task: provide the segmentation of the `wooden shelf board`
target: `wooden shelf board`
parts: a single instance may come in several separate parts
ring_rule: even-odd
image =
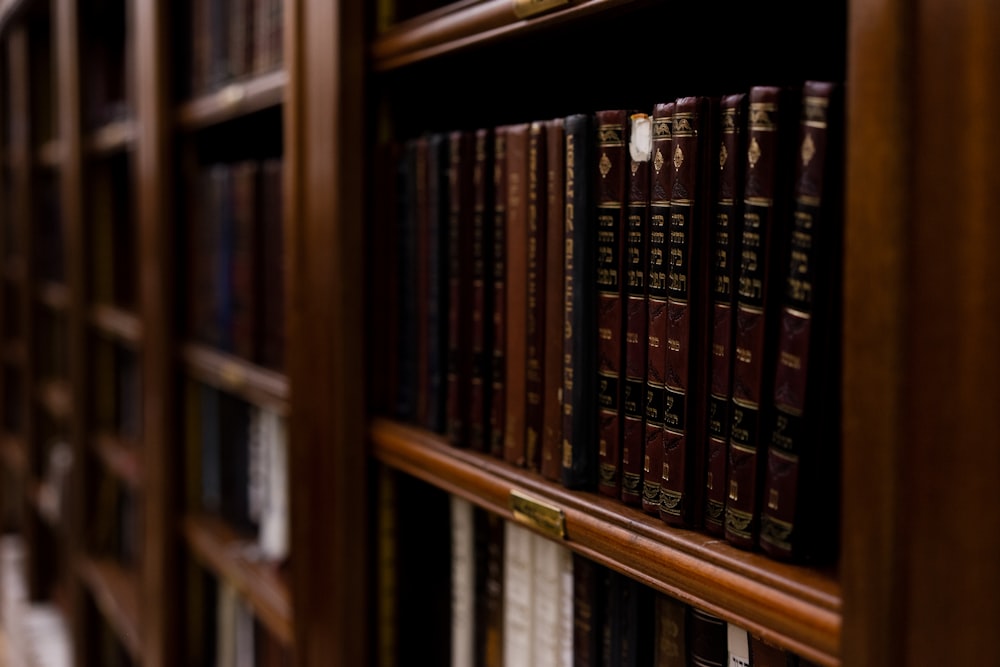
[[[138,490],[142,485],[142,468],[141,459],[136,444],[110,433],[98,433],[93,436],[91,441],[93,449],[107,471],[133,489]]]
[[[493,457],[449,446],[444,439],[428,431],[377,418],[370,427],[373,455],[383,463],[464,498],[511,521],[514,517],[509,505],[513,489],[561,509],[565,515],[567,547],[669,595],[731,621],[760,636],[822,665],[839,665],[841,623],[841,586],[833,573],[775,561],[761,554],[742,551],[715,537],[699,532],[671,528],[655,517],[598,494],[570,491],[535,474],[512,466]]]
[[[24,259],[20,257],[9,257],[3,263],[3,275],[6,280],[20,285],[24,283],[26,274],[26,268]]]
[[[286,70],[280,69],[250,78],[232,82],[215,91],[195,98],[181,104],[177,109],[175,119],[179,126],[186,129],[196,129],[229,120],[281,104],[284,99],[288,76]]]
[[[0,435],[0,457],[5,465],[15,473],[18,477],[24,477],[28,475],[29,471],[29,462],[27,446],[23,438],[14,434],[7,433]]]
[[[457,2],[445,7],[394,25],[372,41],[370,52],[372,66],[377,71],[387,71],[468,47],[578,19],[596,12],[606,12],[621,6],[638,3],[633,0],[571,0],[564,5],[529,18],[521,18],[514,14],[512,0],[485,0],[481,2]]]
[[[70,291],[67,285],[63,283],[50,281],[44,281],[38,287],[36,293],[39,302],[53,310],[67,310],[70,300]]]
[[[63,144],[57,139],[52,139],[44,142],[37,148],[35,159],[39,165],[48,168],[55,168],[59,166],[62,160],[63,148]]]
[[[38,401],[52,417],[59,419],[69,419],[72,415],[73,410],[72,399],[72,389],[69,381],[64,379],[48,379],[37,382],[36,395]]]
[[[142,324],[138,316],[127,310],[108,304],[95,304],[90,307],[88,314],[89,322],[99,331],[122,342],[135,346],[141,343],[143,333]]]
[[[255,615],[276,638],[287,646],[291,646],[293,642],[292,606],[289,587],[285,578],[277,572],[274,565],[255,561],[247,556],[251,542],[240,535],[222,520],[210,515],[187,516],[182,522],[182,532],[189,547],[201,564],[216,575],[229,583],[253,610]]]
[[[222,352],[201,344],[190,343],[183,346],[181,350],[181,358],[188,371],[194,378],[219,389],[239,396],[249,402],[283,414],[287,414],[289,389],[287,377],[282,373],[261,367],[235,356]]]
[[[87,152],[96,155],[106,155],[123,151],[131,147],[134,143],[137,135],[135,123],[131,118],[113,121],[95,129],[84,138],[84,147]]]
[[[83,583],[90,592],[99,610],[132,658],[137,661],[142,660],[141,626],[138,585],[137,576],[115,561],[108,559],[98,559],[81,556],[77,562],[77,572]]]

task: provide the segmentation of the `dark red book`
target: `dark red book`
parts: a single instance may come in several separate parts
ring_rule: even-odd
[[[706,343],[710,336],[709,306],[711,212],[717,172],[717,100],[709,97],[685,97],[677,100],[672,123],[674,179],[668,228],[669,252],[667,275],[667,322],[666,389],[664,397],[664,450],[662,470],[660,515],[668,524],[693,527],[701,524],[703,506],[706,417],[705,413],[708,379],[708,359]]]
[[[597,112],[596,189],[597,223],[596,230],[597,265],[596,280],[597,294],[598,472],[598,492],[618,499],[621,487],[622,401],[624,378],[624,301],[623,290],[624,214],[626,194],[628,127],[628,112],[624,110],[606,110]]]
[[[281,371],[285,368],[286,321],[285,294],[287,263],[284,238],[283,183],[283,164],[281,159],[273,158],[262,161],[260,169],[259,209],[262,219],[264,287],[264,300],[260,311],[263,320],[258,328],[263,338],[262,364],[270,368]]]
[[[565,308],[564,262],[565,208],[565,135],[563,118],[546,121],[546,196],[545,289],[545,344],[543,370],[543,417],[541,459],[541,474],[548,479],[560,482],[562,469],[563,398],[562,394],[563,370],[563,346],[565,338],[563,319]]]
[[[647,369],[645,409],[646,413],[646,440],[644,449],[642,510],[650,514],[658,515],[660,506],[663,453],[663,404],[666,376],[667,308],[667,270],[668,248],[667,235],[674,170],[671,163],[672,147],[671,125],[675,102],[656,104],[653,115],[653,142],[651,163],[647,283]]]
[[[746,123],[746,95],[741,93],[724,97],[721,102],[720,125],[719,176],[712,231],[712,277],[711,292],[712,324],[710,357],[710,381],[708,401],[708,421],[704,527],[709,533],[723,535],[731,392],[732,350],[734,335],[733,307],[735,302],[737,254],[742,220],[742,202]]]
[[[236,355],[253,362],[258,361],[257,344],[258,338],[256,329],[257,317],[256,309],[261,296],[257,287],[257,282],[261,272],[258,260],[258,237],[257,233],[258,211],[256,203],[258,164],[249,160],[233,164],[232,169],[232,196],[233,240],[232,261],[232,292],[233,313],[231,318],[233,351]]]
[[[502,458],[504,453],[506,409],[505,377],[506,373],[506,258],[507,252],[506,231],[507,227],[506,204],[506,141],[507,127],[497,127],[494,131],[493,178],[494,198],[490,293],[492,306],[491,331],[489,432],[488,451],[497,458]]]
[[[426,398],[423,426],[438,433],[445,433],[447,390],[449,288],[448,281],[449,213],[450,206],[449,161],[449,136],[445,133],[434,133],[428,136],[427,191],[428,220],[427,231],[427,261],[424,269],[428,273],[426,299],[426,318],[423,324],[427,331],[425,354],[427,358],[427,374],[424,389]]]
[[[721,667],[728,664],[728,632],[727,623],[722,619],[693,607],[687,606],[688,612],[686,620],[686,643],[688,662],[692,667]]]
[[[504,458],[507,462],[523,467],[526,462],[526,390],[527,348],[528,232],[528,176],[529,124],[508,125],[506,132],[506,273],[505,296],[506,300],[505,403]]]
[[[546,182],[546,132],[543,122],[535,121],[529,128],[526,181],[527,225],[527,243],[525,247],[527,274],[526,327],[525,466],[532,470],[540,472],[542,435],[544,424],[543,416],[545,332],[546,274],[547,207]]]
[[[472,132],[456,131],[449,134],[447,147],[449,192],[448,209],[448,315],[446,392],[447,390],[446,415],[447,436],[452,445],[468,447],[471,380],[472,374],[472,348],[471,344],[473,303],[473,194],[474,136]]]
[[[649,231],[650,163],[652,151],[652,118],[644,112],[630,115],[630,134],[627,185],[625,256],[625,383],[623,397],[622,481],[621,498],[628,505],[640,506],[642,497],[642,478],[646,437],[645,424],[647,357],[647,243]]]
[[[731,543],[744,549],[756,546],[759,520],[763,465],[766,455],[765,427],[773,393],[775,358],[780,297],[785,263],[783,245],[787,236],[784,230],[787,226],[782,208],[790,198],[790,153],[795,135],[795,122],[787,120],[791,103],[786,89],[759,85],[750,90],[743,224],[740,247],[740,265],[737,292],[731,419],[728,468],[728,485],[725,514],[725,537]]]
[[[474,140],[472,233],[471,324],[471,343],[472,361],[469,391],[469,408],[468,413],[469,433],[468,438],[470,447],[478,451],[488,451],[490,430],[489,419],[492,389],[491,381],[493,324],[493,267],[492,263],[493,247],[494,194],[493,171],[494,137],[490,128],[476,130]]]
[[[774,557],[831,560],[835,554],[839,500],[839,444],[840,276],[842,177],[842,133],[841,88],[837,83],[809,81],[804,85],[799,123],[788,261],[785,270],[774,388],[774,410],[770,428],[760,539],[761,548]]]

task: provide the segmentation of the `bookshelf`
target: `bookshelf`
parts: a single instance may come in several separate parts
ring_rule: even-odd
[[[55,604],[70,624],[77,664],[174,665],[211,657],[204,635],[219,599],[231,596],[293,665],[374,664],[393,634],[411,641],[420,606],[381,609],[375,596],[387,566],[376,499],[391,494],[389,478],[406,478],[414,517],[448,492],[507,520],[513,491],[562,510],[568,549],[822,664],[977,664],[991,648],[1000,548],[992,490],[1000,464],[986,417],[1000,399],[997,300],[1000,271],[995,262],[998,174],[991,161],[998,131],[988,112],[996,101],[1000,16],[989,1],[846,0],[798,9],[720,2],[683,7],[641,0],[574,0],[526,17],[513,0],[358,4],[320,0],[232,3],[282,19],[266,38],[268,57],[220,76],[210,65],[224,55],[204,36],[213,16],[192,11],[222,4],[152,0],[1,0],[0,15],[0,453],[3,527],[26,538],[32,599]],[[381,205],[378,146],[425,132],[530,121],[600,108],[646,108],[662,97],[743,88],[766,79],[794,81],[809,77],[840,79],[847,83],[840,554],[832,568],[784,564],[694,531],[685,531],[594,493],[573,491],[500,460],[450,445],[444,436],[375,414],[383,403],[378,304],[371,300],[389,249],[370,233]],[[216,167],[281,160],[278,237],[286,250],[285,313],[278,318],[284,362],[189,328],[197,273],[192,221],[210,209],[191,181]],[[224,396],[237,413],[268,413],[287,424],[290,556],[278,565],[256,556],[254,529],[208,507],[189,471],[204,452],[198,411],[205,396]],[[427,533],[407,543],[413,562],[426,564],[426,594],[447,585],[447,534],[428,524]],[[54,521],[46,490],[51,444],[66,441],[73,455],[66,511]],[[109,383],[140,387],[120,394],[95,391]],[[103,497],[116,498],[114,513],[96,510]]]

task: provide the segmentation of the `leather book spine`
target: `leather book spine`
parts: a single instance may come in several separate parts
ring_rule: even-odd
[[[493,176],[493,188],[494,198],[490,288],[492,308],[491,329],[489,430],[488,452],[494,457],[503,459],[505,434],[506,398],[505,384],[506,364],[506,234],[507,226],[506,203],[506,143],[507,127],[501,126],[494,129]]]
[[[572,556],[573,564],[573,667],[589,667],[599,664],[600,621],[603,616],[600,603],[600,592],[602,567],[594,562],[574,552]]]
[[[430,259],[431,253],[430,230],[429,179],[429,138],[425,135],[417,138],[415,173],[416,242],[415,263],[416,282],[415,307],[416,370],[415,385],[414,423],[422,426],[427,424],[428,402],[427,388],[429,383],[429,329],[428,322],[430,282]]]
[[[610,667],[621,667],[621,635],[623,627],[623,616],[621,588],[624,584],[625,576],[608,568],[602,568],[599,575],[599,596],[601,600],[601,614],[598,627],[600,634],[599,641],[601,660],[600,665]]]
[[[542,476],[556,482],[560,481],[562,466],[561,462],[563,411],[562,383],[563,361],[564,270],[565,158],[564,123],[562,117],[546,121],[546,204],[545,277],[543,393],[543,407],[541,461]]]
[[[685,617],[687,612],[684,603],[661,593],[655,593],[654,609],[653,662],[654,667],[686,667]]]
[[[525,467],[536,472],[540,471],[543,424],[543,401],[544,385],[543,378],[545,343],[545,275],[547,207],[546,190],[546,133],[542,121],[535,121],[529,125],[526,180],[526,212],[527,242],[525,247],[527,275],[526,281],[527,297],[525,304],[526,312],[525,431]]]
[[[677,100],[672,123],[674,180],[668,228],[666,389],[664,399],[664,455],[662,468],[660,517],[671,525],[694,527],[701,524],[705,455],[705,411],[708,377],[708,363],[705,349],[710,330],[709,288],[710,216],[716,172],[713,162],[718,150],[715,144],[717,100],[706,97],[685,97]]]
[[[727,663],[727,654],[728,636],[727,623],[722,619],[693,607],[688,607],[688,615],[686,621],[688,660],[688,664],[694,667],[724,667]]]
[[[740,248],[740,263],[737,297],[727,495],[725,514],[725,538],[734,545],[749,549],[756,547],[759,520],[763,465],[767,453],[762,431],[773,393],[774,359],[777,339],[776,328],[781,282],[776,276],[784,267],[782,247],[784,219],[782,208],[790,194],[786,185],[792,180],[788,170],[789,129],[786,120],[788,91],[777,87],[759,86],[751,89],[749,99],[747,163],[744,191],[744,212]]]
[[[473,185],[472,222],[471,331],[470,335],[471,355],[471,372],[469,388],[468,433],[469,446],[476,451],[489,451],[489,416],[491,393],[490,373],[491,369],[493,294],[492,287],[492,246],[494,209],[493,198],[493,134],[490,128],[481,128],[474,133],[472,181]]]
[[[647,514],[658,515],[660,506],[663,453],[663,406],[666,376],[667,310],[667,266],[668,248],[667,233],[674,173],[671,162],[673,141],[670,133],[675,102],[656,104],[653,115],[653,137],[650,179],[649,225],[647,283],[647,365],[645,409],[646,417],[643,474],[643,494],[641,507]]]
[[[710,382],[708,404],[707,456],[705,490],[706,497],[704,525],[707,532],[721,536],[724,531],[724,514],[726,491],[734,320],[733,315],[737,259],[736,254],[742,222],[743,162],[745,151],[746,93],[725,96],[721,101],[720,124],[720,144],[718,162],[719,176],[712,231],[712,280],[711,291],[712,325],[710,356]]]
[[[448,151],[449,139],[446,133],[435,133],[430,135],[428,141],[427,190],[428,194],[427,295],[427,318],[425,324],[427,331],[427,377],[424,391],[426,396],[424,426],[437,433],[445,434],[446,386],[448,331],[447,324],[449,295],[448,291],[449,195],[449,169],[450,163]]]
[[[597,477],[595,356],[596,350],[596,291],[592,288],[596,257],[594,252],[595,216],[593,179],[594,145],[593,117],[588,114],[576,114],[564,118],[565,140],[565,203],[563,257],[564,279],[563,299],[562,374],[562,431],[561,482],[569,489],[594,489]]]
[[[653,656],[654,599],[652,589],[633,579],[622,576],[619,592],[621,599],[620,663],[622,667],[645,667],[651,664]]]
[[[837,533],[839,413],[839,304],[842,188],[840,87],[836,83],[809,81],[803,88],[797,147],[788,260],[785,271],[774,388],[774,406],[769,437],[760,539],[760,547],[769,554],[780,559],[828,559],[833,556]]]
[[[506,240],[506,283],[505,287],[506,307],[506,333],[505,372],[506,406],[504,441],[504,459],[513,465],[524,467],[526,462],[525,411],[527,352],[526,346],[527,318],[526,306],[528,275],[527,259],[528,233],[528,194],[527,189],[529,124],[510,125],[507,130],[506,183],[506,211],[507,217]]]
[[[646,435],[645,421],[647,359],[647,241],[648,233],[650,165],[652,131],[650,115],[643,113],[631,114],[629,154],[628,159],[625,255],[625,384],[623,392],[623,407],[624,417],[622,447],[621,498],[626,505],[640,506],[642,498],[642,478]]]
[[[411,422],[416,420],[418,405],[418,380],[420,371],[419,336],[419,318],[420,254],[420,242],[418,169],[421,139],[415,138],[405,141],[403,157],[397,176],[401,192],[401,202],[398,211],[400,229],[398,251],[400,259],[398,291],[400,295],[399,334],[397,341],[397,352],[399,359],[399,383],[395,398],[395,413],[398,418]]]
[[[605,110],[597,113],[597,136],[596,187],[597,224],[596,235],[597,263],[596,279],[597,295],[597,366],[599,493],[616,498],[620,498],[621,476],[620,472],[623,417],[622,413],[624,341],[623,274],[625,189],[627,168],[628,114],[625,110]]]
[[[472,331],[472,266],[473,224],[472,213],[474,149],[474,134],[463,131],[453,131],[448,137],[448,256],[447,366],[446,383],[446,423],[448,439],[453,446],[469,447],[469,415],[472,405],[470,400],[472,367],[472,348],[470,344]]]

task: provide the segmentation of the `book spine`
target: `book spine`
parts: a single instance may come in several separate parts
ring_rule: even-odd
[[[667,262],[668,250],[667,233],[674,173],[671,162],[673,144],[671,126],[675,102],[656,104],[653,115],[653,138],[650,181],[648,260],[647,339],[646,418],[646,438],[644,456],[642,510],[649,514],[658,515],[661,502],[661,487],[663,456],[663,415],[666,375],[667,309]]]
[[[623,394],[624,421],[622,448],[621,498],[625,504],[638,506],[642,502],[642,477],[646,436],[645,427],[648,310],[647,303],[647,241],[649,230],[649,193],[652,122],[649,114],[637,113],[630,116],[629,171],[627,178],[628,187],[625,248],[625,284],[626,306],[625,353],[625,384]]]
[[[774,357],[777,338],[775,328],[777,309],[775,289],[781,282],[773,277],[783,264],[781,247],[783,216],[779,208],[783,203],[785,187],[780,181],[787,173],[786,159],[788,130],[784,126],[784,92],[780,88],[759,86],[750,90],[749,105],[747,163],[744,193],[744,211],[740,250],[740,265],[737,295],[730,439],[728,453],[728,486],[725,514],[725,538],[734,545],[747,549],[756,547],[760,508],[762,466],[766,453],[762,445],[762,432],[773,390]]]
[[[472,188],[474,134],[458,130],[448,135],[448,189],[449,193],[448,216],[448,312],[446,396],[447,436],[453,446],[469,447],[469,415],[472,405],[470,401],[472,366],[472,348],[470,344],[472,324],[472,257],[473,251]]]
[[[710,224],[709,214],[714,186],[712,160],[717,154],[714,145],[716,104],[713,98],[690,97],[677,100],[672,123],[674,179],[669,220],[669,255],[667,275],[667,331],[666,390],[664,398],[664,456],[662,469],[660,517],[672,525],[697,526],[701,520],[704,468],[705,404],[708,366],[704,347],[710,330],[708,321]]]
[[[711,294],[712,326],[710,356],[710,384],[708,402],[708,427],[705,493],[706,497],[704,525],[708,533],[723,535],[726,483],[734,328],[733,314],[736,258],[742,214],[743,164],[746,109],[746,95],[742,93],[722,98],[720,119],[719,177],[712,233],[712,249],[713,253]]]
[[[430,355],[428,351],[430,330],[429,321],[431,269],[431,259],[430,186],[429,141],[427,136],[421,136],[416,141],[415,167],[414,171],[416,239],[414,276],[415,280],[414,308],[415,358],[414,398],[413,419],[414,423],[426,426],[428,419],[428,389],[430,372],[429,367]]]
[[[686,606],[679,601],[666,595],[657,593],[654,602],[654,637],[653,660],[652,664],[656,667],[686,667],[685,617],[686,613]]]
[[[415,418],[417,398],[416,380],[418,371],[417,334],[417,249],[418,245],[417,212],[417,139],[411,139],[404,144],[403,155],[397,170],[397,187],[400,191],[400,204],[397,210],[399,233],[397,247],[399,259],[398,281],[396,285],[399,307],[399,331],[396,342],[399,370],[399,380],[395,395],[394,412],[398,418],[409,421]]]
[[[651,663],[653,656],[652,652],[653,646],[652,636],[654,625],[654,614],[652,589],[629,577],[622,577],[620,589],[621,604],[620,664],[624,667],[645,667]]]
[[[599,577],[599,595],[601,599],[601,614],[599,618],[601,665],[607,667],[622,667],[621,660],[621,648],[622,642],[621,635],[623,627],[623,616],[621,588],[624,584],[624,576],[608,568],[602,568]]]
[[[592,288],[595,268],[592,172],[593,168],[593,118],[586,114],[577,114],[565,118],[565,181],[563,326],[562,351],[562,434],[561,481],[565,487],[573,489],[592,489],[597,481],[596,431],[596,393],[594,367],[596,345],[595,292]]]
[[[509,520],[505,525],[504,609],[503,648],[504,666],[515,667],[532,664],[533,632],[533,546],[534,534]]]
[[[446,389],[449,297],[448,286],[449,202],[449,174],[448,135],[441,133],[431,134],[428,143],[428,237],[426,269],[428,273],[427,314],[425,325],[427,329],[427,376],[424,390],[426,398],[424,421],[425,427],[438,433],[445,433]]]
[[[588,667],[599,664],[600,620],[602,616],[600,601],[600,573],[604,568],[578,554],[574,553],[572,557],[573,561],[573,666],[578,667]]]
[[[526,335],[525,448],[525,465],[529,470],[540,471],[542,435],[544,426],[543,417],[545,330],[545,276],[547,207],[546,190],[546,132],[543,122],[535,121],[529,126],[526,180],[527,226],[527,268]]]
[[[545,478],[559,482],[561,475],[561,461],[563,414],[563,351],[564,279],[565,155],[564,122],[560,117],[546,122],[546,204],[545,277],[543,395],[543,410],[541,472]]]
[[[559,656],[560,606],[561,601],[559,552],[561,546],[545,537],[532,533],[534,569],[533,604],[533,618],[532,627],[533,637],[532,664],[536,667],[557,667]]]
[[[492,268],[490,289],[492,306],[491,352],[490,366],[489,453],[495,457],[502,458],[504,451],[506,404],[505,377],[506,369],[506,259],[507,254],[506,175],[506,127],[497,127],[494,131],[493,178],[494,194],[493,227],[491,263]]]
[[[485,667],[502,667],[503,600],[504,536],[504,522],[502,517],[477,508],[475,516],[477,539],[479,543],[477,550],[476,581],[477,581],[475,622],[476,628],[476,664]]]
[[[727,647],[728,661],[727,663],[729,667],[751,667],[751,658],[749,636],[746,630],[732,623],[727,623]]]
[[[450,496],[452,550],[451,587],[452,600],[451,609],[452,630],[451,635],[451,666],[456,667],[472,667],[474,663],[474,645],[475,573],[473,507],[469,502],[456,496]]]
[[[688,658],[688,664],[694,667],[724,667],[727,663],[728,631],[726,622],[720,618],[702,611],[693,607],[688,607],[688,615],[686,619]]]
[[[469,395],[469,442],[472,449],[479,451],[489,451],[489,416],[492,386],[490,380],[491,365],[493,297],[492,282],[492,249],[494,208],[493,197],[493,157],[494,141],[492,129],[478,129],[474,141],[472,242],[471,329],[471,343],[472,359]]]
[[[810,81],[804,85],[798,135],[788,261],[786,266],[774,387],[774,410],[770,430],[760,536],[761,549],[781,559],[828,556],[836,529],[838,416],[839,328],[838,302],[840,239],[840,88],[835,83]]]
[[[560,578],[559,602],[558,653],[556,664],[560,667],[572,667],[574,658],[574,578],[574,554],[567,548],[560,545],[558,551],[558,563]]]
[[[528,238],[528,160],[529,124],[520,124],[507,127],[506,179],[507,215],[506,244],[506,353],[505,367],[506,409],[504,439],[504,459],[513,465],[524,467],[526,462],[525,398],[527,387],[527,351],[526,347],[527,315],[526,305],[528,276],[527,258]]]
[[[597,290],[597,339],[598,455],[598,492],[616,498],[620,497],[621,477],[620,473],[622,429],[623,360],[624,354],[623,336],[624,322],[623,297],[623,233],[626,174],[627,112],[623,110],[608,110],[597,113],[596,197],[597,215],[596,243],[597,255],[596,286]]]

